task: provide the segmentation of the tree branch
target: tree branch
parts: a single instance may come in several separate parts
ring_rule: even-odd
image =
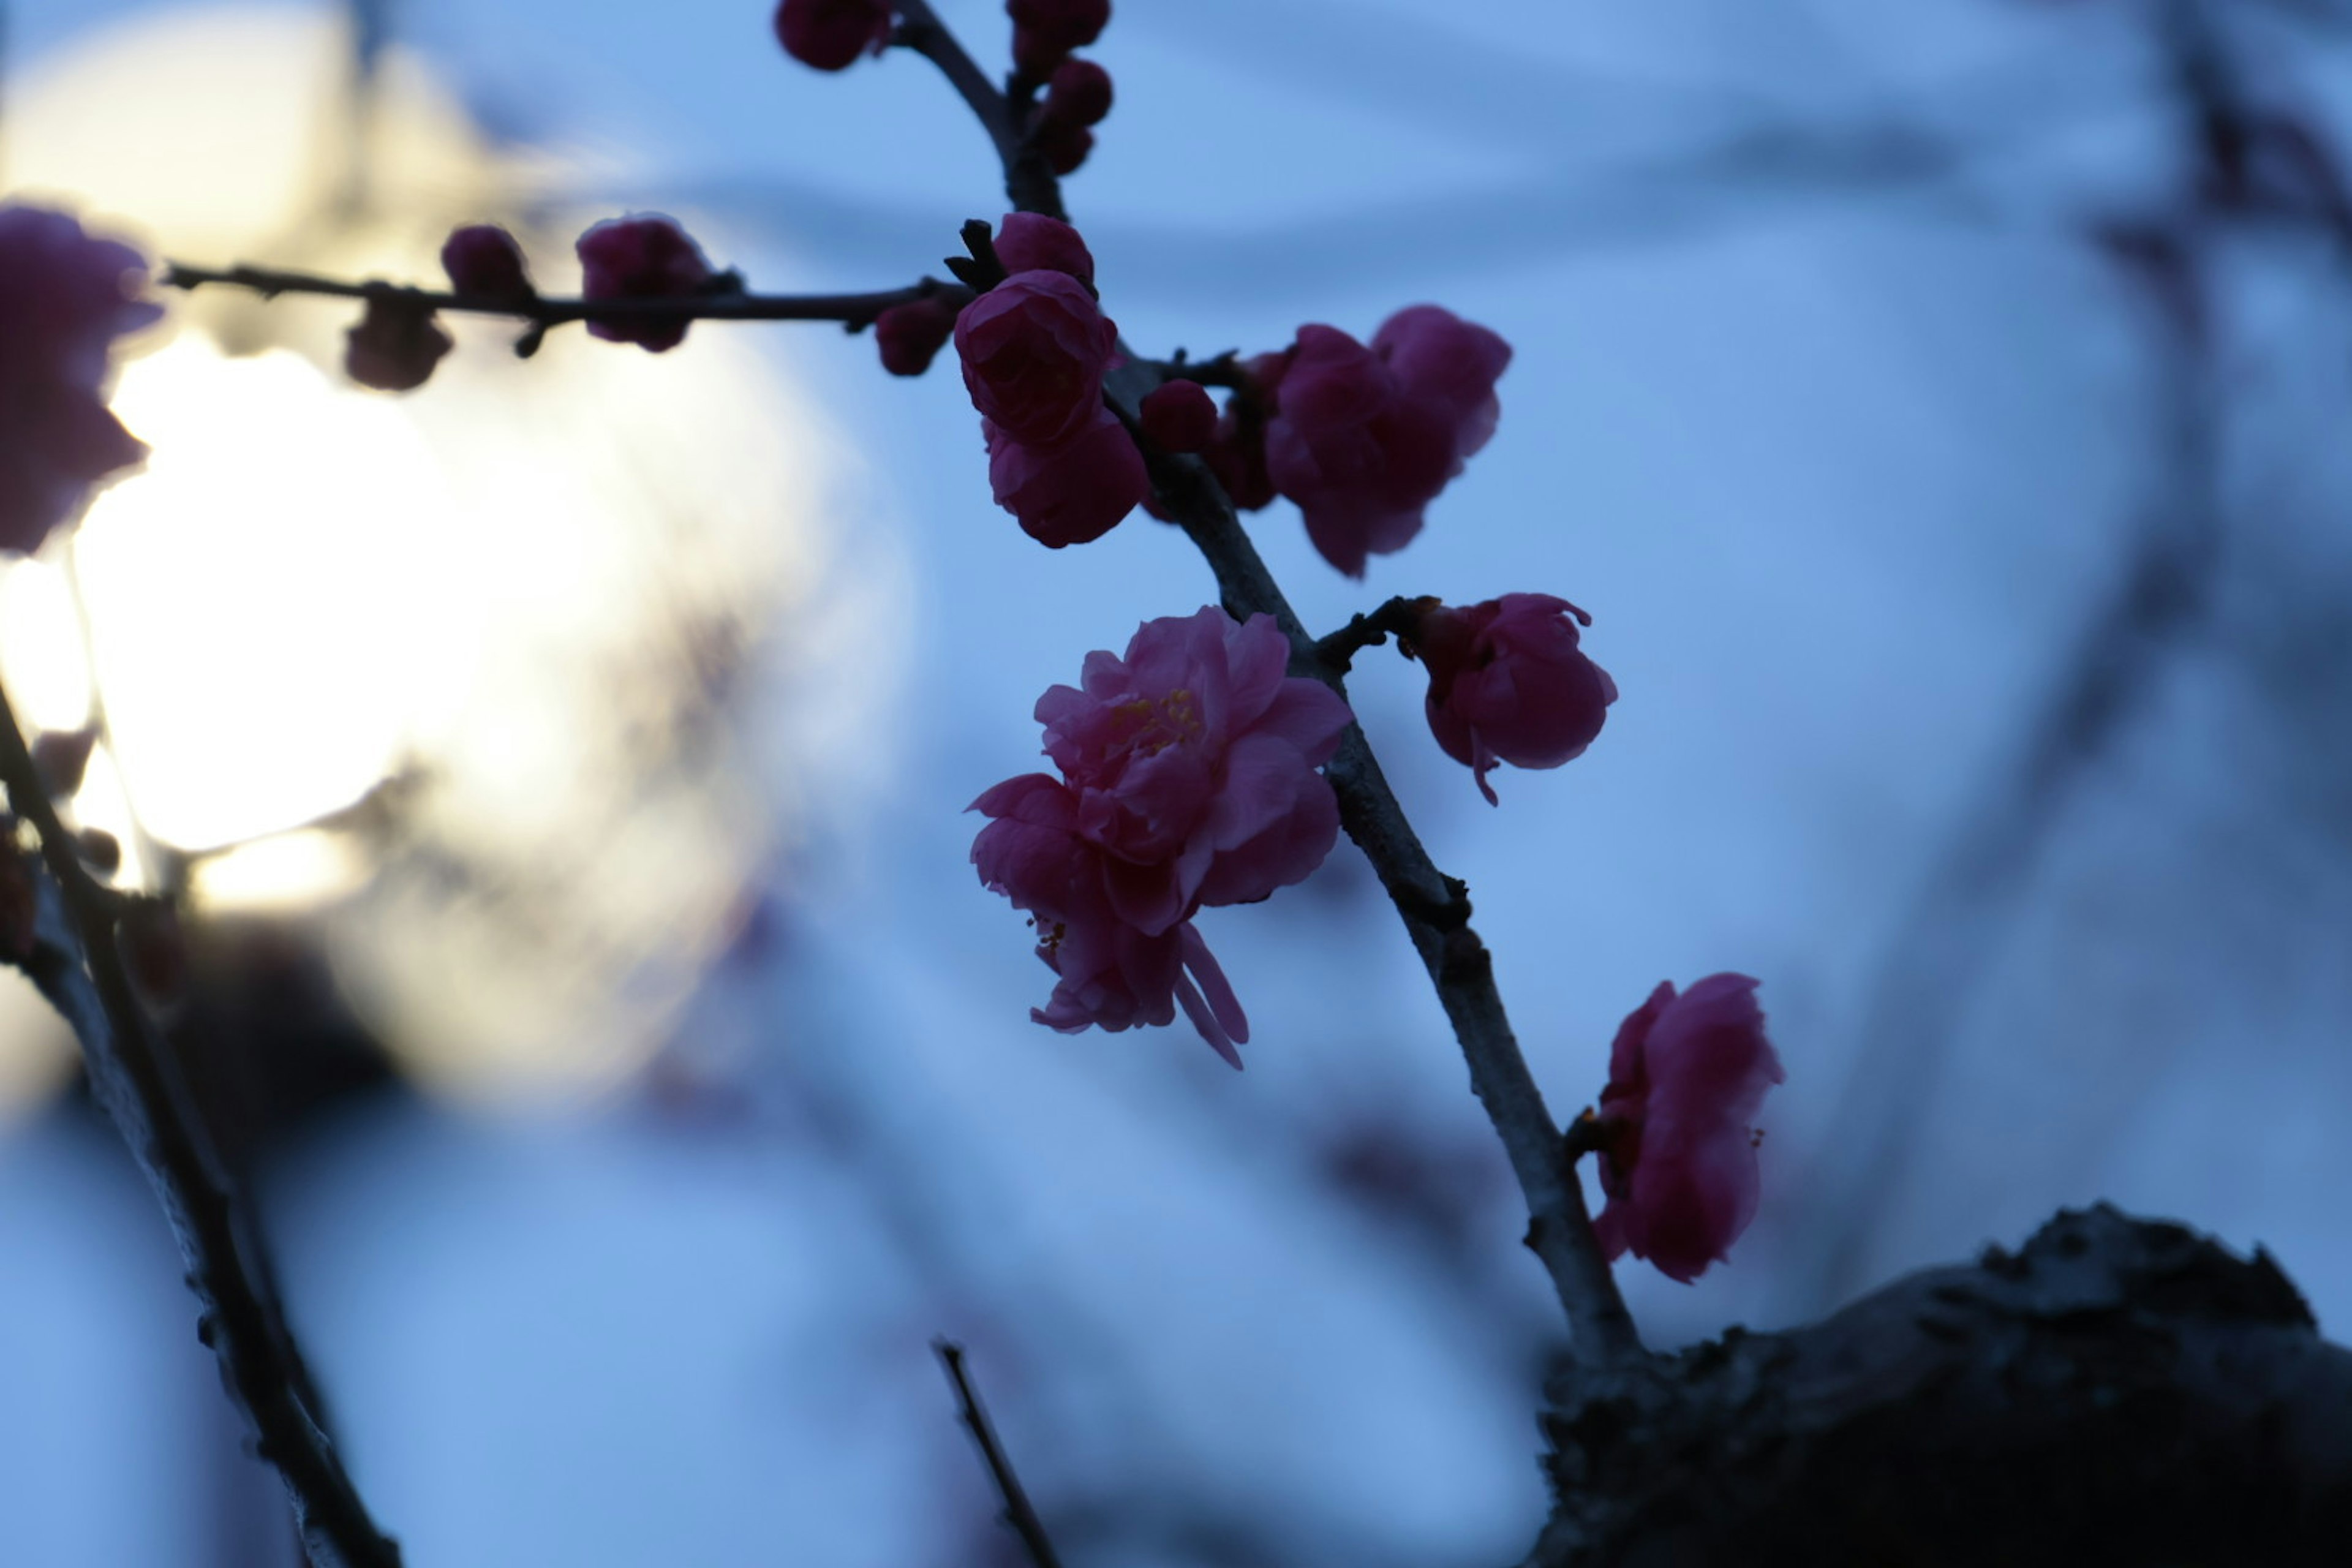
[[[972,1435],[1004,1506],[1003,1518],[1022,1542],[1035,1568],[1059,1568],[1059,1561],[1042,1523],[999,1442],[966,1373],[962,1347],[943,1337],[933,1341],[933,1347],[957,1394],[961,1420]]]
[[[225,1386],[253,1425],[257,1455],[281,1473],[306,1550],[318,1568],[398,1568],[401,1553],[372,1521],[323,1426],[321,1405],[277,1300],[253,1222],[233,1189],[175,1060],[136,996],[118,948],[119,897],[94,880],[80,860],[77,839],[58,818],[4,690],[0,692],[0,779],[18,816],[34,826],[47,879],[36,880],[40,914],[26,972],[76,1032],[94,1090],[160,1197],[177,1240],[201,1309],[198,1333],[218,1357]]]

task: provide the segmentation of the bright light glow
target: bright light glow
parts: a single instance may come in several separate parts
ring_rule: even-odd
[[[92,691],[72,594],[65,574],[46,561],[20,559],[9,563],[0,577],[0,679],[5,679],[11,703],[23,722],[42,731],[80,728],[89,714]]]
[[[352,837],[325,831],[305,829],[260,839],[199,860],[192,869],[190,893],[196,904],[208,910],[255,913],[307,910],[325,900],[348,896],[363,887],[373,867]]]

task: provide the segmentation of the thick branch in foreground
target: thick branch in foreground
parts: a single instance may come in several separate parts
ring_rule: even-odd
[[[1557,1510],[1528,1568],[1670,1568],[1680,1564],[1809,1563],[2079,1568],[2080,1564],[2337,1564],[2352,1542],[2352,1352],[2323,1341],[2298,1292],[2265,1253],[2245,1261],[2179,1226],[2135,1220],[2104,1205],[2055,1216],[2015,1255],[1992,1247],[1976,1264],[1915,1273],[1811,1326],[1777,1334],[1731,1333],[1676,1356],[1558,1383],[1545,1424]]]
[[[37,880],[37,919],[33,950],[22,967],[75,1031],[94,1090],[166,1209],[201,1310],[198,1332],[218,1358],[225,1387],[252,1424],[257,1450],[284,1479],[306,1550],[316,1568],[399,1568],[399,1549],[373,1523],[325,1431],[318,1397],[283,1318],[254,1226],[231,1185],[174,1058],[137,998],[117,946],[117,896],[97,883],[81,863],[77,838],[59,822],[5,693],[0,693],[0,778],[18,816],[35,826],[47,877]]]

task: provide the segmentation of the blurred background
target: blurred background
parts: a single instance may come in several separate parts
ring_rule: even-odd
[[[186,900],[194,984],[174,1032],[267,1215],[291,1306],[362,1489],[416,1564],[1015,1562],[926,1344],[958,1336],[1064,1556],[1074,1564],[1481,1563],[1514,1560],[1543,1517],[1532,1411],[1561,1339],[1508,1177],[1402,930],[1349,848],[1303,888],[1202,921],[1255,1026],[1239,1078],[1184,1029],[1065,1038],[1027,1023],[1049,986],[1018,917],[971,877],[970,799],[1036,762],[1035,695],[1211,586],[1180,536],[1139,516],[1098,545],[1047,556],[989,504],[975,419],[949,367],[901,383],[833,328],[704,326],[664,357],[560,332],[528,363],[482,321],[416,395],[366,394],[338,371],[347,306],[205,293],[135,345],[115,406],[155,451],[65,540],[0,574],[0,669],[31,723],[109,731],[74,812],[125,842],[122,881]],[[1368,655],[1353,700],[1440,863],[1469,882],[1524,1044],[1563,1119],[1598,1093],[1612,1027],[1662,978],[1756,974],[1790,1078],[1767,1108],[1763,1213],[1730,1263],[1687,1289],[1628,1263],[1622,1275],[1653,1344],[1806,1320],[1904,1269],[2018,1240],[2055,1206],[2103,1198],[2273,1249],[2337,1334],[2348,1313],[2352,1011],[2352,5],[2310,0],[1685,0],[1568,8],[1542,0],[1123,0],[1099,47],[1119,102],[1068,195],[1121,329],[1148,352],[1276,349],[1306,320],[1366,335],[1396,307],[1434,299],[1513,342],[1501,434],[1361,586],[1324,567],[1285,505],[1253,528],[1313,626],[1399,594],[1560,593],[1594,613],[1587,647],[1623,691],[1599,743],[1560,773],[1498,774],[1499,811],[1427,739],[1414,668]],[[453,223],[507,222],[551,290],[576,286],[570,239],[598,216],[657,207],[765,290],[886,288],[938,268],[960,221],[1002,210],[988,148],[926,63],[899,57],[821,78],[782,59],[762,5],[405,0],[266,5],[1,0],[0,191],[64,204],[160,256],[426,280]],[[263,1566],[296,1561],[275,1479],[242,1453],[154,1205],[75,1082],[70,1038],[0,970],[0,1561]],[[1007,31],[992,0],[939,5],[992,67]]]

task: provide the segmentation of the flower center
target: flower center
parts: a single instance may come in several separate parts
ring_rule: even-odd
[[[1205,730],[1194,695],[1187,689],[1176,689],[1159,700],[1139,699],[1118,705],[1112,710],[1126,724],[1121,742],[1129,754],[1150,756],[1178,742],[1200,741]]]

